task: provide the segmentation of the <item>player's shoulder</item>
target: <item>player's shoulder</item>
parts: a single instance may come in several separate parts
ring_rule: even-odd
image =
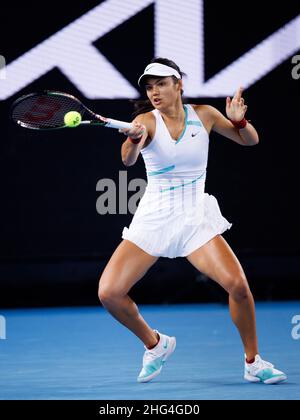
[[[209,125],[212,121],[214,123],[216,120],[220,118],[222,114],[221,113],[218,109],[210,105],[202,104],[200,105],[194,105],[194,109],[199,118],[203,121],[206,121]]]
[[[151,111],[144,113],[138,115],[134,120],[145,126],[147,131],[147,139],[144,146],[142,147],[144,148],[148,146],[152,140],[154,136],[156,128],[156,123],[154,114]]]
[[[151,110],[150,112],[142,113],[135,117],[134,121],[137,121],[141,123],[151,122],[155,120],[155,118]]]
[[[216,108],[210,105],[204,104],[191,104],[191,105],[197,113],[204,113],[210,115],[212,115],[218,112],[219,112]]]
[[[150,111],[150,112],[143,113],[138,115],[134,120],[145,126],[149,134],[152,135],[155,131],[156,123],[154,114]]]

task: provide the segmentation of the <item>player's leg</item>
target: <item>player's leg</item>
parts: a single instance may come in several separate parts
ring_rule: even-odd
[[[152,265],[157,261],[158,257],[151,256],[133,243],[127,240],[123,240],[115,250],[104,270],[101,276],[99,284],[99,298],[104,307],[121,323],[134,333],[144,343],[146,347],[153,347],[157,342],[157,335],[147,324],[139,312],[137,306],[127,294],[134,284],[138,282],[145,274]]]
[[[237,258],[230,247],[221,235],[217,235],[213,239],[186,257],[197,269],[221,285],[229,294],[229,301],[231,317],[238,329],[243,342],[247,359],[253,359],[258,353],[258,348],[256,331],[255,310],[254,300],[251,292],[244,272]]]
[[[231,316],[240,333],[244,346],[247,359],[250,363],[245,362],[244,378],[251,382],[262,382],[266,384],[272,384],[279,383],[286,380],[287,376],[281,371],[277,369],[270,363],[261,359],[258,353],[254,301],[244,272],[237,258],[227,243],[221,235],[217,235],[213,239],[203,246],[189,255],[187,258],[198,270],[204,273],[209,277],[219,283],[229,294],[229,300]]]
[[[133,285],[140,280],[150,267],[155,263],[158,258],[152,256],[145,252],[130,241],[123,240],[117,248],[111,258],[104,270],[100,279],[99,288],[99,298],[102,303],[115,318],[133,332],[144,344],[147,348],[143,357],[143,366],[137,378],[138,382],[148,382],[158,375],[161,371],[163,365],[174,351],[176,346],[176,339],[160,333],[151,329],[140,314],[136,305],[131,298],[127,294]]]

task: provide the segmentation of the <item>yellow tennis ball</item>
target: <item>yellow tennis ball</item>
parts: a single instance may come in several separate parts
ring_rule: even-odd
[[[77,127],[81,122],[82,118],[80,113],[76,111],[71,111],[64,115],[64,122],[66,126],[71,127]]]

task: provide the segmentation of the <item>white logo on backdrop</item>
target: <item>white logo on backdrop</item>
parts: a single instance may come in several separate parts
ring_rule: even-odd
[[[204,80],[204,23],[203,0],[189,0],[188,8],[182,0],[172,1],[172,8],[167,0],[107,0],[70,24],[11,63],[6,68],[6,80],[0,80],[0,99],[5,100],[54,68],[58,68],[82,93],[86,98],[95,99],[137,98],[139,93],[112,64],[91,44],[153,3],[155,7],[155,55],[168,57],[176,61],[188,75],[185,85],[185,94],[190,97],[222,97],[233,94],[237,86],[241,85],[246,88],[252,85],[274,69],[300,49],[300,15],[294,19],[207,81]],[[123,51],[122,59],[126,60],[126,51]],[[137,53],[137,62],[132,64],[138,66],[139,57]],[[134,44],[127,47],[134,48]]]

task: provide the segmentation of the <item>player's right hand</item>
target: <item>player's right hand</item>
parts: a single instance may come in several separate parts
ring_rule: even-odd
[[[125,134],[125,135],[134,139],[140,138],[145,132],[146,131],[146,127],[140,123],[136,121],[133,121],[132,125],[132,129],[120,129],[119,132]]]

